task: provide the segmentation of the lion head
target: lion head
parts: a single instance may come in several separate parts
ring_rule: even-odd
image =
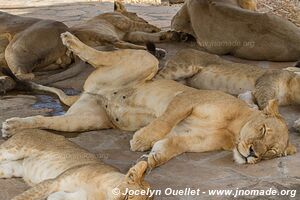
[[[278,104],[276,100],[269,100],[267,107],[256,116],[247,122],[241,129],[239,139],[236,146],[234,150],[234,158],[237,163],[241,164],[248,163],[253,164],[265,159],[271,159],[277,157],[289,155],[296,153],[296,148],[289,142],[288,127],[284,120],[280,115],[278,109]]]
[[[144,180],[145,173],[147,169],[148,165],[146,161],[141,161],[138,163],[130,169],[126,175],[124,180],[123,181],[118,187],[119,191],[120,191],[119,195],[114,199],[116,200],[148,200],[153,199],[147,191],[150,190],[150,185],[146,182]],[[133,191],[138,193],[133,195],[132,193]],[[132,192],[127,192],[130,191]]]

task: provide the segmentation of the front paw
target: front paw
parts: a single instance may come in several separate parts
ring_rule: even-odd
[[[131,151],[146,151],[150,149],[152,145],[152,141],[150,140],[149,139],[150,134],[145,131],[145,128],[142,128],[134,134],[133,139],[130,141]]]
[[[300,132],[300,119],[297,119],[299,120],[295,121],[293,127],[297,130],[295,131]]]
[[[151,169],[155,168],[161,165],[162,165],[168,161],[168,159],[166,158],[162,152],[156,151],[151,151],[151,153],[147,156],[148,158],[148,167]]]
[[[2,128],[2,137],[4,138],[8,138],[15,134],[19,129],[20,131],[20,127],[22,126],[21,118],[15,117],[16,118],[11,118],[7,120],[4,123],[3,121]]]
[[[180,33],[176,31],[172,31],[170,30],[166,32],[165,32],[160,36],[159,40],[162,41],[180,41]]]

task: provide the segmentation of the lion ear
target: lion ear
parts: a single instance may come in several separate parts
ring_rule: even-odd
[[[123,12],[127,11],[125,7],[120,1],[116,0],[114,2],[114,11],[119,12]]]
[[[142,181],[144,177],[144,175],[147,169],[148,165],[146,161],[141,161],[139,162],[134,166],[130,169],[126,176],[126,181],[129,183],[137,183]]]
[[[270,115],[273,116],[278,117],[280,116],[279,111],[278,101],[275,99],[271,99],[273,100],[269,100],[267,105],[264,109],[263,111],[266,115]]]
[[[296,153],[297,151],[296,147],[292,144],[289,142],[287,147],[284,152],[285,156],[290,155],[292,155]]]

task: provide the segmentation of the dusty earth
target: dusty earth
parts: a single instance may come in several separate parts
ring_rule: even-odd
[[[212,196],[208,194],[211,189],[232,189],[234,193],[237,188],[248,190],[254,189],[258,190],[268,190],[272,189],[280,191],[287,189],[300,191],[300,153],[293,156],[264,161],[255,165],[238,165],[233,162],[231,152],[221,152],[199,153],[187,153],[177,157],[166,164],[152,171],[146,178],[151,184],[154,189],[161,189],[163,193],[165,188],[180,189],[190,188],[202,190],[199,196],[169,196],[162,194],[155,198],[159,200],[168,199],[181,200],[200,199],[232,199],[233,195],[223,196]],[[0,10],[18,15],[52,19],[62,21],[71,26],[106,11],[111,11],[113,7],[112,3],[80,2],[76,0],[27,1],[23,0],[12,1],[0,0]],[[129,143],[133,133],[114,130],[106,130],[81,133],[63,134],[78,144],[96,154],[106,162],[119,168],[124,172],[138,160],[142,153],[130,152]],[[44,94],[37,94],[22,93],[14,91],[0,98],[0,123],[6,119],[14,116],[23,117],[35,115],[60,115],[66,111],[66,107],[62,106],[55,97]],[[169,27],[171,19],[180,6],[140,6],[128,5],[128,9],[138,13],[152,23],[165,29]],[[5,180],[1,179],[0,184],[0,200],[8,200],[25,190],[28,186],[20,179],[13,179]],[[281,107],[281,112],[289,123],[291,140],[297,147],[300,152],[300,135],[291,128],[292,122],[300,116],[300,107]],[[86,70],[77,77],[54,84],[55,86],[80,91],[85,78],[92,70],[88,65]],[[253,63],[263,67],[281,68],[290,66],[294,63],[278,63],[245,61],[227,56],[226,58],[239,62]],[[196,46],[192,44],[174,43],[158,45],[168,50],[168,57],[175,54],[179,49]],[[292,198],[293,195],[257,196],[239,196],[234,199],[299,199],[300,195],[296,193],[296,197]],[[0,143],[4,141],[0,138]]]

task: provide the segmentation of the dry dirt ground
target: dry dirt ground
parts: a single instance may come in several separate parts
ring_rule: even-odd
[[[156,199],[188,200],[193,199],[233,199],[233,196],[208,196],[208,190],[215,189],[233,189],[234,191],[238,188],[242,190],[259,189],[269,190],[271,188],[280,191],[287,189],[300,191],[300,153],[293,156],[264,161],[255,165],[238,165],[233,162],[231,152],[221,152],[199,153],[187,153],[177,157],[166,164],[152,171],[146,178],[151,184],[154,189],[163,189],[167,188],[178,189],[192,188],[201,190],[200,196],[157,196]],[[71,0],[59,1],[55,0],[47,1],[27,1],[23,0],[12,1],[0,0],[0,10],[18,15],[52,19],[62,21],[69,25],[72,25],[90,18],[102,12],[111,11],[113,7],[112,3],[86,2],[78,2],[78,0]],[[130,152],[128,143],[133,133],[113,130],[87,132],[78,134],[64,134],[72,140],[92,152],[96,153],[101,159],[125,172],[135,163],[142,153]],[[44,94],[37,95],[33,94],[21,94],[17,92],[12,92],[0,98],[0,123],[6,119],[15,116],[22,117],[36,115],[60,115],[66,110],[55,97]],[[173,16],[180,6],[140,6],[128,5],[128,10],[136,12],[152,23],[167,29]],[[21,179],[10,179],[8,180],[0,180],[0,200],[7,200],[24,191],[27,187]],[[72,88],[80,92],[85,77],[93,70],[87,65],[87,69],[78,76],[74,78],[60,82],[54,85],[63,88]],[[296,118],[300,116],[300,107],[281,107],[281,112],[287,120],[290,127]],[[173,43],[158,45],[168,50],[168,56],[174,55],[177,50],[187,47],[193,47],[194,44]],[[245,61],[230,57],[226,58],[240,62],[254,63],[262,67],[271,67],[278,68],[290,66],[294,63],[278,63]],[[289,195],[283,196],[278,195],[272,196],[240,196],[235,199],[300,199],[300,194],[293,198]],[[291,140],[300,152],[300,135],[290,128],[291,135]],[[0,139],[0,143],[4,141]]]

